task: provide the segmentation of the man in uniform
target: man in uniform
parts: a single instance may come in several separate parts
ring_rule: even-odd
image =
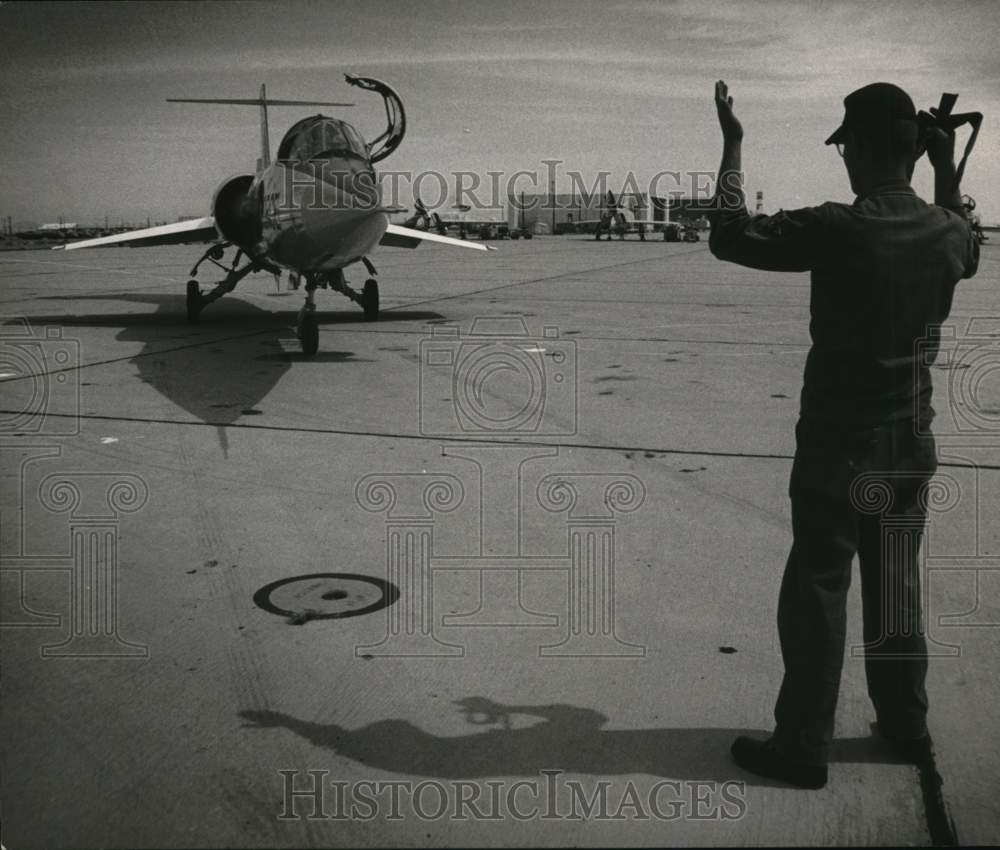
[[[932,330],[949,316],[955,284],[977,270],[978,245],[963,214],[954,161],[954,134],[934,127],[922,140],[911,97],[894,85],[875,82],[846,97],[844,121],[825,143],[838,146],[855,196],[854,204],[830,203],[769,216],[748,214],[740,172],[742,131],[724,81],[717,82],[715,100],[724,141],[710,241],[714,256],[756,269],[811,273],[811,347],[806,362],[790,487],[793,540],[779,594],[778,628],[785,673],[775,707],[776,730],[766,742],[741,736],[732,744],[733,759],[751,772],[811,789],[824,786],[845,647],[847,596],[854,554],[859,556],[863,604],[866,679],[880,732],[910,762],[930,758],[925,682],[927,660],[920,608],[918,552],[920,532],[890,539],[870,500],[876,492],[890,501],[893,517],[905,516],[920,530],[926,519],[925,485],[936,470],[936,448],[928,427],[933,416],[929,366],[937,349]],[[928,205],[909,187],[914,166],[924,144],[935,172],[935,204]]]

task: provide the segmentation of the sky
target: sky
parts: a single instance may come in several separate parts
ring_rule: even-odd
[[[962,187],[976,197],[983,222],[1000,222],[1000,2],[830,0],[551,2],[435,2],[302,2],[260,3],[3,3],[0,7],[0,214],[23,224],[64,220],[87,223],[158,220],[208,214],[214,189],[233,173],[252,173],[259,150],[257,110],[248,107],[169,104],[167,97],[254,97],[264,82],[271,97],[355,101],[354,108],[322,110],[349,120],[370,140],[385,127],[380,97],[345,85],[344,72],[385,79],[401,94],[409,126],[402,147],[379,167],[410,174],[501,171],[508,177],[523,169],[545,175],[544,160],[557,160],[557,191],[568,191],[570,170],[590,185],[600,172],[610,172],[612,189],[633,173],[642,188],[658,171],[708,172],[719,165],[720,137],[713,102],[714,81],[726,79],[745,129],[744,158],[748,194],[763,191],[765,211],[852,199],[843,164],[824,140],[842,120],[844,95],[869,82],[885,80],[906,88],[920,109],[936,105],[943,90],[961,94],[955,111],[982,111],[986,117]],[[284,108],[270,112],[272,151],[289,125],[316,109]],[[932,197],[932,176],[926,157],[918,165],[913,185],[925,197]]]

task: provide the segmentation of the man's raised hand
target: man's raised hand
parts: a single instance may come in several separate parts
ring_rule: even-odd
[[[955,134],[954,130],[947,130],[940,127],[932,127],[929,131],[925,141],[928,158],[935,169],[954,169],[954,156]],[[936,116],[938,111],[936,107],[931,107],[930,112]]]
[[[724,81],[720,80],[715,83],[715,101],[720,125],[723,134],[724,140],[738,142],[743,139],[743,129],[741,123],[736,117],[733,110],[733,98],[729,94],[727,85]]]

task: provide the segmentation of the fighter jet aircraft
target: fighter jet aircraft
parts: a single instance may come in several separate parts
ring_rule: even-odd
[[[280,275],[283,269],[305,279],[305,302],[297,317],[297,335],[304,353],[311,355],[319,349],[314,297],[316,288],[330,288],[345,295],[362,307],[366,320],[375,321],[379,311],[377,273],[368,256],[378,245],[413,248],[426,241],[475,250],[496,250],[487,246],[389,223],[388,215],[398,210],[381,205],[373,164],[389,156],[401,144],[406,128],[404,107],[397,93],[385,82],[346,74],[348,84],[382,95],[388,122],[387,130],[367,144],[355,128],[345,121],[320,114],[299,121],[291,127],[280,144],[274,163],[270,159],[267,106],[349,106],[353,104],[268,99],[263,84],[258,99],[169,99],[173,102],[250,105],[260,106],[261,154],[256,173],[240,175],[224,181],[213,195],[211,216],[69,243],[58,249],[70,250],[111,245],[143,246],[197,242],[212,243],[193,267],[187,284],[186,303],[188,321],[197,322],[203,307],[232,291],[247,274],[263,270]],[[196,280],[199,266],[207,259],[225,272],[226,276],[205,293]],[[360,261],[370,275],[359,294],[346,283],[343,269]],[[230,265],[222,262],[227,248],[236,250]]]
[[[595,238],[599,241],[603,233],[607,233],[607,238],[610,242],[613,233],[617,234],[620,239],[624,239],[626,233],[637,232],[641,240],[645,241],[647,229],[664,225],[665,221],[639,218],[639,214],[645,211],[638,204],[638,199],[633,198],[631,205],[626,206],[625,197],[621,196],[616,200],[614,194],[609,190],[606,196],[605,204],[600,219],[589,219],[577,221],[576,225],[596,225],[595,232]]]

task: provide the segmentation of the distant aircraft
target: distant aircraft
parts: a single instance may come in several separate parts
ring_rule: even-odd
[[[464,215],[448,214],[444,217],[437,212],[429,212],[418,195],[414,201],[414,215],[405,220],[404,226],[425,230],[435,229],[440,235],[445,235],[450,227],[457,229],[461,239],[465,240],[468,234],[477,234],[482,238],[487,238],[487,234],[491,233],[496,234],[499,228],[505,224],[501,219],[471,219],[464,216],[473,208],[467,204],[456,204],[451,207]],[[490,238],[498,238],[494,235]]]
[[[270,159],[267,106],[350,106],[354,104],[268,99],[263,84],[258,99],[168,99],[172,102],[251,105],[260,106],[261,156],[255,175],[245,174],[225,180],[214,193],[211,216],[65,244],[58,249],[70,250],[111,245],[145,246],[197,242],[213,242],[191,270],[186,293],[187,320],[197,322],[202,308],[233,290],[247,274],[264,270],[280,276],[282,268],[305,279],[305,303],[298,314],[297,333],[303,352],[310,355],[319,350],[314,295],[316,288],[331,288],[361,305],[366,320],[375,321],[380,308],[375,268],[367,257],[377,246],[415,248],[423,241],[479,250],[496,250],[486,246],[389,223],[389,214],[400,210],[381,206],[373,164],[392,154],[405,135],[405,113],[399,96],[388,84],[375,79],[345,75],[348,84],[379,93],[384,101],[389,127],[370,144],[348,122],[319,114],[299,121],[290,128],[278,148],[276,161]],[[195,280],[199,266],[207,260],[224,270],[225,278],[204,294]],[[361,261],[370,276],[359,294],[346,283],[342,269]],[[229,246],[238,249],[229,267],[220,262]],[[247,262],[238,268],[241,257]]]
[[[470,218],[466,216],[473,208],[467,204],[455,204],[452,209],[457,210],[458,214],[446,214],[446,217],[437,216],[438,222],[446,229],[450,227],[457,228],[462,239],[466,238],[467,234],[476,234],[485,239],[485,234],[494,233],[506,223],[502,220],[497,218]]]
[[[432,228],[438,232],[442,236],[446,234],[447,228],[436,212],[430,213],[423,204],[419,196],[416,196],[414,204],[414,215],[408,218],[404,222],[404,226],[418,229],[426,232]]]
[[[577,221],[577,225],[596,224],[595,237],[599,242],[602,233],[607,233],[607,239],[611,239],[612,233],[617,233],[620,239],[624,239],[626,233],[636,232],[640,235],[640,240],[645,241],[646,229],[655,226],[664,226],[666,222],[637,217],[637,213],[642,209],[638,204],[638,199],[633,199],[632,206],[625,206],[623,195],[616,200],[614,194],[609,190],[606,196],[606,203],[600,219],[589,219]]]
[[[971,195],[965,194],[961,196],[961,201],[974,236],[980,244],[984,244],[988,239],[982,227],[980,216],[973,211],[976,209],[976,201]]]

